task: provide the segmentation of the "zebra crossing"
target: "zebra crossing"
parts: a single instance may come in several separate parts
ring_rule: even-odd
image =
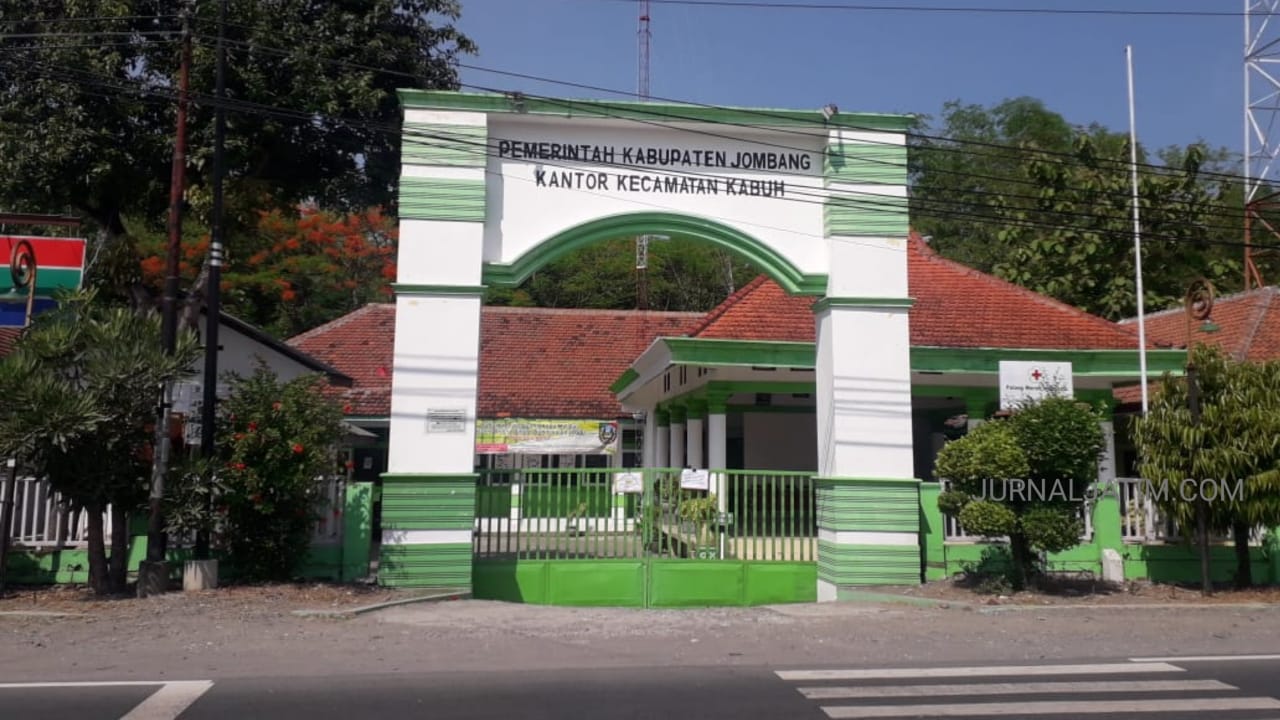
[[[1179,677],[1186,668],[1164,661],[1116,663],[912,668],[864,668],[775,671],[780,679],[794,684],[801,695],[817,704],[832,719],[1058,717],[1111,716],[1211,717],[1238,720],[1280,720],[1280,698],[1246,694],[1236,686],[1214,679]]]

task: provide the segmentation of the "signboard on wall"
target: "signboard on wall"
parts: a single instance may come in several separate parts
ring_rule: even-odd
[[[86,241],[81,238],[68,238],[0,235],[0,327],[20,327],[25,324],[28,290],[15,288],[10,267],[15,251],[25,243],[35,255],[37,274],[33,315],[51,309],[57,304],[51,299],[58,290],[76,290],[81,287],[84,269]]]
[[[476,454],[508,454],[613,455],[618,453],[620,434],[617,421],[501,418],[478,420],[476,426]]]
[[[1011,409],[1026,402],[1035,402],[1050,396],[1073,397],[1073,387],[1072,364],[1068,362],[999,361],[1000,405],[1001,409]]]

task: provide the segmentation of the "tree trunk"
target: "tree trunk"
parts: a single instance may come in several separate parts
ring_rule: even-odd
[[[1235,584],[1236,588],[1245,588],[1253,586],[1249,546],[1250,527],[1246,524],[1237,522],[1233,526],[1233,540],[1237,563],[1237,569]]]
[[[1014,591],[1020,591],[1025,588],[1028,580],[1028,570],[1031,554],[1026,538],[1020,534],[1015,533],[1010,536],[1010,552],[1012,564],[1010,579]]]
[[[129,539],[128,514],[126,507],[123,503],[113,503],[111,512],[112,516],[111,551],[109,563],[109,579],[112,593],[118,593],[123,592],[127,586],[127,560],[129,552],[128,539]]]
[[[89,568],[89,583],[92,590],[98,594],[107,594],[111,591],[106,552],[105,550],[103,510],[101,504],[87,504],[85,510],[87,514],[87,537]]]

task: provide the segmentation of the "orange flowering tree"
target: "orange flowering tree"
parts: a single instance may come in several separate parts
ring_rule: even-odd
[[[390,300],[395,273],[397,222],[376,207],[357,212],[335,213],[306,204],[293,212],[278,210],[259,211],[255,227],[228,238],[228,254],[222,277],[222,303],[226,311],[281,337],[293,336],[373,302]],[[162,235],[138,240],[143,281],[158,290],[163,285],[165,245]],[[179,271],[185,287],[198,275],[209,246],[208,234],[190,227],[186,232]]]
[[[322,378],[308,375],[284,383],[268,368],[261,364],[249,377],[230,376],[230,397],[219,405],[219,496],[215,502],[215,512],[222,516],[219,544],[235,574],[248,580],[289,580],[305,558],[319,514],[332,509],[319,507],[320,480],[337,472],[336,446],[341,437],[342,408],[321,393]]]

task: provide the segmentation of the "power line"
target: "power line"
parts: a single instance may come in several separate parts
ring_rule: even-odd
[[[482,149],[468,152],[489,157],[498,157],[487,143],[468,138],[401,129],[392,125],[335,117],[241,100],[229,100],[224,106],[246,112],[314,122],[321,119],[355,128],[413,139],[420,138],[450,143],[449,147],[456,149],[458,144],[470,144]],[[939,199],[917,199],[917,207],[954,218],[966,218],[983,222],[1023,228],[1114,235],[1119,234],[1110,230],[1057,224],[1040,220],[1023,219],[971,211],[984,209],[1000,213],[999,209],[989,205]],[[811,186],[793,184],[801,197],[777,198],[784,201],[825,205],[829,197],[848,207],[876,210],[900,210],[901,206],[886,202],[886,196],[855,191],[838,191]],[[38,63],[34,64],[52,68],[68,81],[172,99],[177,96],[171,91],[122,85],[113,77],[104,82],[101,75]],[[613,163],[614,167],[644,171],[657,175],[704,179],[717,177],[711,174],[674,170],[657,170],[648,165]],[[1240,246],[1241,242],[1151,234],[1152,240],[1209,245]],[[1060,210],[1040,210],[1032,212],[1041,215],[1055,215],[1092,220],[1107,220],[1104,216]],[[192,93],[193,100],[216,107],[216,99],[210,100],[210,96]],[[567,170],[576,170],[573,166],[544,161],[542,164]],[[1201,224],[1200,229],[1234,229]],[[947,206],[959,206],[962,210]]]
[[[651,0],[654,4],[735,9],[800,10],[873,12],[986,14],[1029,15],[1127,16],[1148,17],[1185,17],[1192,18],[1215,17],[1243,17],[1245,13],[1228,11],[1127,10],[1104,8],[1084,8],[1072,9],[1009,7],[892,5],[842,3],[820,3],[806,2],[796,3],[768,2],[749,0]],[[615,2],[628,0],[609,0]]]

